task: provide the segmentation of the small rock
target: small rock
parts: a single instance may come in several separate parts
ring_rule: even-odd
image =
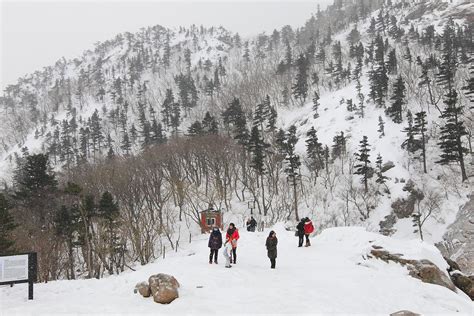
[[[402,311],[398,311],[390,314],[390,316],[419,316],[421,315],[407,310],[400,310]]]
[[[135,291],[139,291],[137,292],[144,297],[148,297],[151,295],[151,291],[150,287],[147,282],[144,281],[139,283],[135,286]]]

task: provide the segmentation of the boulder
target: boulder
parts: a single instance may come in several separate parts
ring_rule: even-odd
[[[137,292],[144,297],[149,297],[151,294],[151,290],[149,284],[146,282],[145,281],[138,283],[135,287],[135,291],[139,291]]]
[[[474,301],[474,276],[469,277],[465,275],[458,271],[454,271],[451,275],[451,279],[454,284],[461,290],[465,293]]]
[[[400,310],[402,311],[398,311],[390,314],[390,316],[419,316],[421,315],[407,310]]]
[[[422,282],[434,284],[443,286],[453,291],[455,291],[456,288],[450,278],[433,263],[428,260],[423,259],[421,260],[417,260],[412,263],[408,265],[409,275],[416,278],[420,279]]]
[[[179,297],[178,291],[179,283],[173,276],[165,274],[160,273],[155,275],[150,276],[149,282],[151,293],[155,302],[163,304],[169,304],[175,299]]]

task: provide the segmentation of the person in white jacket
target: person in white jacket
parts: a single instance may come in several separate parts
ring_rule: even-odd
[[[225,266],[226,268],[230,268],[232,267],[230,261],[231,263],[231,258],[232,244],[229,242],[225,242],[223,249],[223,255],[226,261]]]

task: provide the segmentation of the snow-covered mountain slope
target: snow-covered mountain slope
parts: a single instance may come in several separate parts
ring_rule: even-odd
[[[474,4],[463,1],[365,1],[337,1],[324,12],[317,12],[297,30],[284,26],[270,35],[264,34],[245,39],[222,28],[189,27],[172,30],[159,26],[145,28],[135,34],[125,33],[98,45],[75,60],[62,60],[9,86],[0,101],[0,171],[6,194],[14,195],[18,182],[11,185],[13,172],[32,153],[47,153],[60,184],[50,207],[35,211],[48,222],[39,227],[29,210],[39,204],[32,198],[26,212],[20,200],[11,212],[30,230],[50,242],[33,244],[22,239],[22,227],[18,228],[16,236],[23,248],[54,254],[42,267],[58,263],[57,273],[44,269],[43,280],[70,277],[66,267],[80,276],[102,275],[116,255],[103,246],[107,230],[101,217],[81,211],[89,206],[84,198],[92,196],[97,202],[105,191],[110,192],[119,207],[117,230],[124,259],[119,264],[145,263],[161,255],[161,246],[199,231],[200,212],[212,204],[223,211],[226,225],[232,217],[240,222],[251,214],[268,225],[302,216],[310,216],[318,228],[338,226],[359,226],[403,239],[438,242],[472,191],[474,164],[471,144],[474,128],[472,97],[465,88],[472,80],[472,14]],[[449,86],[458,94],[456,105],[464,107],[457,119],[463,121],[466,131],[459,137],[466,174],[461,182],[460,162],[439,165],[445,120],[439,115],[448,108],[446,84],[439,82],[445,56],[456,69]],[[91,227],[71,227],[72,233],[58,240],[56,216],[61,206]],[[426,112],[425,142],[410,128],[408,116]],[[366,175],[361,175],[360,142],[367,136],[370,153]],[[320,143],[318,154],[310,157],[307,141],[313,128]],[[81,187],[72,198],[64,186],[71,181]],[[396,97],[396,82],[404,81],[404,97]],[[257,156],[255,140],[263,139],[264,154]],[[302,162],[293,171],[293,180],[288,170],[291,160]],[[426,174],[421,159],[420,143],[425,144]],[[399,107],[399,122],[390,112],[394,104]],[[291,135],[296,150],[289,154]],[[264,170],[257,170],[259,156]],[[103,258],[92,255],[104,251]],[[379,153],[382,161],[376,164]]]
[[[121,275],[108,277],[101,280],[56,281],[35,285],[35,300],[26,302],[27,285],[0,288],[1,313],[6,315],[41,314],[53,315],[65,313],[84,314],[149,314],[172,315],[181,314],[206,315],[213,314],[249,315],[260,314],[275,315],[279,314],[306,315],[348,314],[385,315],[401,310],[406,310],[425,315],[473,315],[474,305],[462,291],[455,293],[441,286],[424,283],[409,276],[406,269],[398,264],[366,258],[373,245],[378,245],[394,253],[402,253],[406,259],[428,259],[444,270],[447,265],[435,247],[419,241],[406,242],[368,232],[361,228],[329,228],[313,238],[311,247],[297,248],[297,240],[292,231],[286,231],[282,223],[274,227],[278,238],[278,255],[276,269],[271,271],[269,261],[266,256],[265,241],[269,231],[253,233],[241,232],[238,249],[237,264],[230,269],[224,269],[224,259],[219,251],[219,265],[208,264],[207,234],[200,236],[177,253],[169,253],[165,259],[159,259],[135,272],[129,271]],[[132,292],[136,283],[147,280],[149,276],[157,273],[167,273],[175,276],[181,285],[179,292],[180,297],[169,305],[161,305]]]

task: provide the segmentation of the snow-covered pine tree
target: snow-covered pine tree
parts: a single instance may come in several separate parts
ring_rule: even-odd
[[[455,162],[459,164],[461,171],[462,181],[464,182],[467,178],[464,161],[464,156],[469,150],[463,146],[462,136],[468,135],[462,120],[463,105],[457,105],[458,101],[456,90],[449,90],[445,97],[445,101],[446,107],[440,117],[445,121],[445,125],[441,127],[440,132],[441,133],[439,145],[442,150],[440,157],[441,159],[436,162],[440,164],[445,165]]]
[[[402,114],[403,112],[403,105],[406,104],[406,89],[405,84],[402,77],[399,76],[393,86],[393,94],[391,98],[392,101],[391,106],[386,109],[386,114],[390,116],[395,123],[401,123],[403,120]]]
[[[364,135],[362,141],[358,142],[360,143],[359,153],[355,153],[358,163],[355,166],[354,174],[362,176],[361,181],[364,185],[365,192],[368,192],[368,181],[373,175],[373,169],[370,165],[370,146],[368,142],[368,137]]]

